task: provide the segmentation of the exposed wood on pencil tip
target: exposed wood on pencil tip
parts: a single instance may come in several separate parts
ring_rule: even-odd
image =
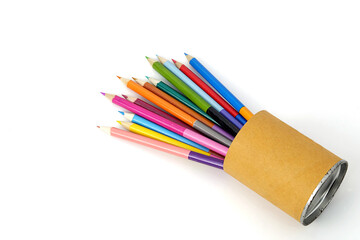
[[[175,64],[176,67],[179,68],[183,65],[183,64],[174,60],[173,60]]]
[[[127,100],[134,103],[138,98],[129,96],[127,96],[126,99]]]
[[[112,101],[115,96],[114,94],[104,93],[102,93],[105,97],[111,101]]]
[[[111,133],[111,127],[99,126],[97,126],[97,127],[106,133],[110,135]]]
[[[157,57],[162,64],[163,64],[168,60],[158,55],[157,56]]]
[[[186,57],[189,62],[192,58],[193,59],[194,58],[190,55],[189,54],[185,54]]]
[[[125,78],[117,76],[126,86],[127,84],[130,80],[130,79]]]
[[[127,129],[129,130],[130,127],[133,123],[125,121],[118,121],[121,125],[122,126]]]
[[[147,59],[151,66],[156,62],[158,62],[156,60],[148,57],[145,58]]]
[[[156,86],[159,82],[160,84],[160,81],[156,79],[150,77],[149,80],[152,84]]]
[[[139,85],[144,86],[146,82],[147,81],[140,80],[142,79],[133,78]]]

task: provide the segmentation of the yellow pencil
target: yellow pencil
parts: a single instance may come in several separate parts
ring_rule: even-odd
[[[136,133],[140,135],[144,136],[157,140],[176,146],[195,152],[208,156],[212,155],[209,153],[179,141],[154,131],[131,122],[117,121],[119,123],[125,128],[132,132]]]

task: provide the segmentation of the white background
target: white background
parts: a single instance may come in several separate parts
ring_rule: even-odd
[[[359,235],[360,196],[359,192],[360,100],[359,94],[360,66],[360,5],[359,1],[148,1],[129,1],[2,1],[0,5],[0,50],[1,108],[0,127],[0,239],[245,239],[356,239]],[[118,126],[115,120],[121,120],[118,107],[112,104],[98,92],[103,91],[116,94],[130,93],[115,76],[142,78],[146,75],[158,77],[144,57],[158,55],[186,62],[183,52],[196,56],[253,112],[266,109],[349,162],[349,171],[333,201],[319,219],[309,226],[303,226],[222,171],[110,137],[97,129],[96,125]]]

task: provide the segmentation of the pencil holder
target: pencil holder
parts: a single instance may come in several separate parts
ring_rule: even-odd
[[[260,111],[251,118],[237,135],[230,147],[224,162],[224,170],[229,174],[247,186],[278,207],[304,225],[308,225],[318,217],[331,200],[341,183],[347,170],[348,163],[297,131],[266,111]]]

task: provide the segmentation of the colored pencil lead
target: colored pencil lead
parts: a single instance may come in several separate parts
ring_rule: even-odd
[[[186,57],[189,62],[190,62],[191,58],[192,60],[193,58],[191,55],[185,54]]]
[[[130,125],[131,127],[132,123],[124,121],[118,121],[125,129],[130,130]]]
[[[189,55],[186,53],[185,53],[184,52],[185,56]]]
[[[150,57],[145,56],[146,60],[147,59]]]
[[[183,65],[183,64],[174,60],[172,61],[174,62],[176,67],[179,68]]]
[[[100,126],[97,126],[97,128],[100,128]]]
[[[126,119],[130,121],[131,122],[133,122],[133,117],[134,119],[135,115],[134,113],[126,112],[122,112],[125,114],[123,114],[125,118]],[[140,116],[137,117],[142,118]],[[146,122],[146,119],[145,120]]]
[[[176,64],[177,61],[173,59],[171,60]]]
[[[156,60],[151,58],[147,58],[147,59],[151,66],[156,62],[158,62]]]
[[[109,136],[111,133],[111,127],[101,126],[99,126],[100,130],[101,130],[108,134]]]
[[[121,114],[124,115],[124,112],[122,111],[117,111]]]
[[[105,93],[101,92],[101,94],[105,96]]]
[[[102,93],[105,97],[111,101],[112,101],[112,99],[116,96],[114,94]]]
[[[144,76],[148,79],[150,78],[148,76]]]
[[[117,76],[125,85],[131,80],[126,78],[125,78]]]
[[[128,97],[128,96],[123,94],[122,95],[126,100]]]

